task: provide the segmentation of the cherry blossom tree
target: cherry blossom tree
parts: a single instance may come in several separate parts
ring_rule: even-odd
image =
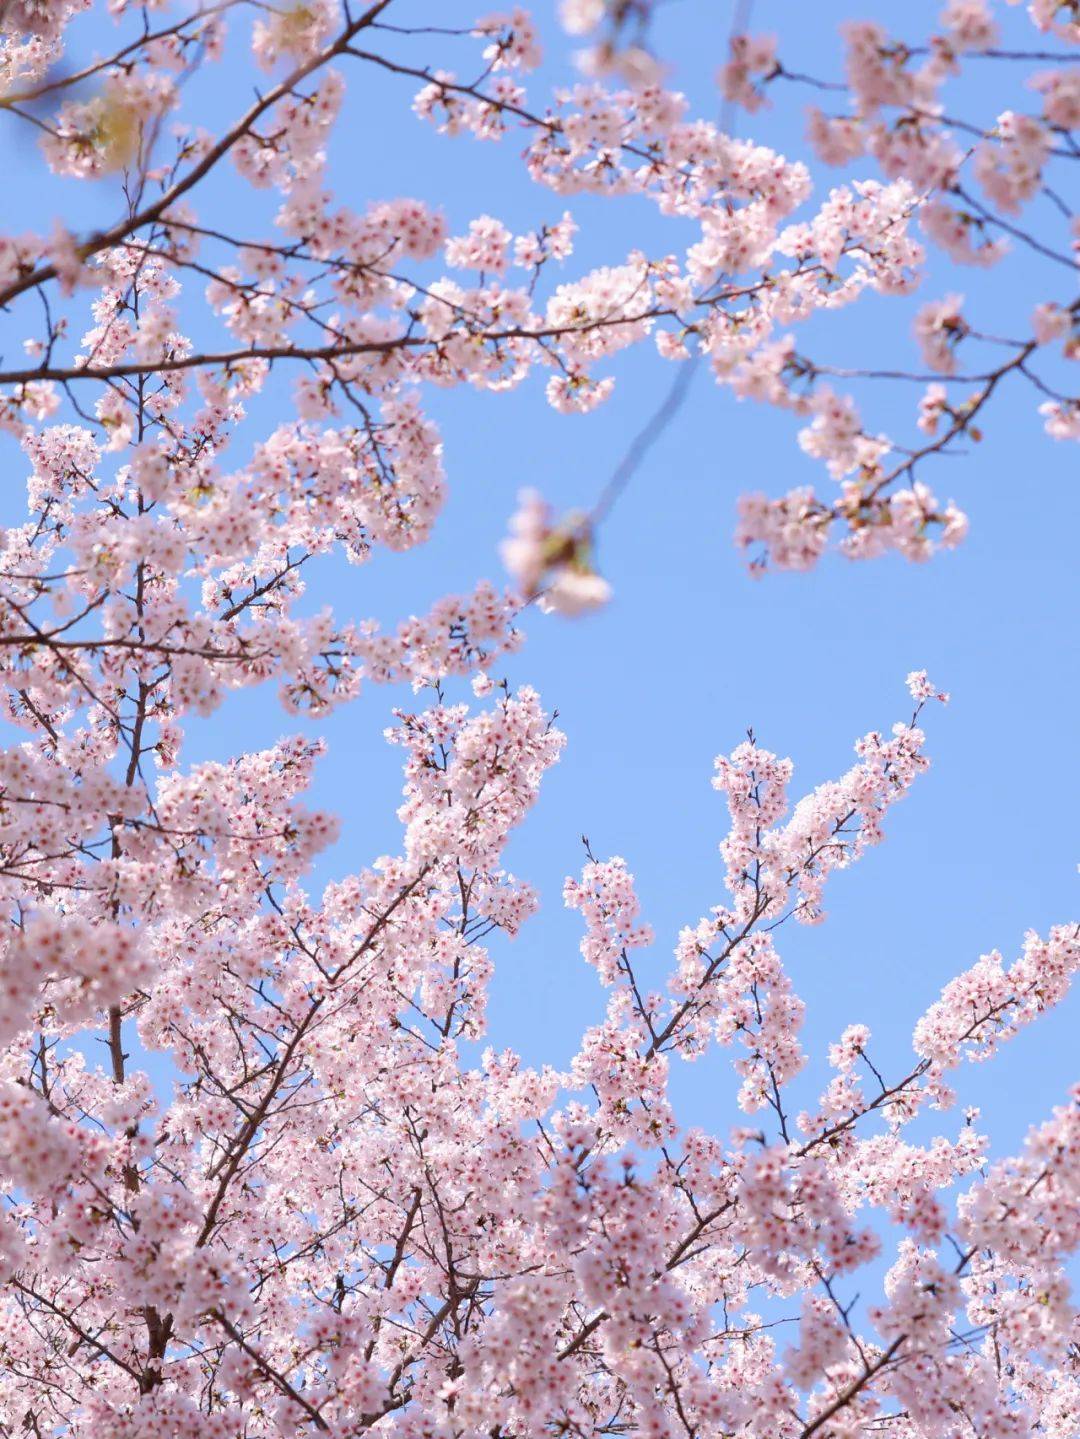
[[[1077,353],[1077,303],[1061,284],[1078,236],[1055,176],[1077,160],[1077,7],[1034,0],[1032,46],[1005,50],[983,0],[953,0],[929,41],[901,42],[862,22],[847,30],[847,81],[802,75],[777,44],[737,26],[717,74],[726,124],[692,116],[656,54],[646,0],[567,0],[557,18],[514,10],[457,28],[398,0],[276,7],[231,0],[197,10],[75,0],[0,3],[0,108],[68,194],[95,193],[110,219],[0,236],[5,357],[0,361],[0,426],[27,480],[26,511],[2,532],[0,652],[8,728],[0,758],[4,931],[0,985],[0,1435],[125,1439],[390,1434],[406,1439],[578,1435],[1067,1439],[1080,1428],[1080,1375],[1067,1265],[1080,1243],[1080,1090],[1035,1122],[1022,1153],[993,1162],[975,1110],[924,1140],[931,1113],[955,1107],[951,1077],[1062,1000],[1080,960],[1080,926],[1027,934],[1015,960],[985,955],[916,1007],[910,1066],[886,1075],[857,1016],[838,1015],[829,1083],[812,1110],[794,1108],[803,1007],[778,951],[784,925],[820,923],[828,878],[882,839],[888,812],[927,767],[923,710],[948,698],[916,671],[907,719],[860,739],[849,771],[790,803],[791,764],[749,738],[715,764],[728,815],[723,901],[679,934],[665,987],[646,989],[635,952],[654,943],[624,860],[592,854],[564,890],[608,1006],[563,1070],[485,1046],[485,1006],[498,944],[532,920],[538,896],[503,853],[565,742],[535,691],[494,680],[530,607],[576,613],[608,599],[592,546],[640,451],[671,418],[698,363],[734,392],[801,415],[800,443],[839,483],[838,495],[744,496],[737,535],[755,564],[808,568],[836,535],[849,556],[927,555],[962,539],[968,521],[915,474],[978,430],[1003,385],[1031,385],[1054,439],[1080,435],[1080,411],[1056,378]],[[355,562],[422,544],[437,523],[446,483],[438,434],[423,405],[431,387],[501,391],[540,379],[556,411],[589,412],[612,392],[614,355],[654,342],[676,386],[592,506],[562,518],[526,494],[502,550],[510,588],[485,581],[393,626],[304,606],[307,579],[333,551]],[[413,689],[386,736],[404,758],[400,847],[313,894],[312,862],[336,837],[336,819],[304,801],[322,746],[303,738],[194,763],[183,730],[243,689],[273,683],[287,712],[319,716],[391,681]],[[996,337],[950,291],[919,308],[915,328],[933,379],[888,371],[919,389],[916,447],[865,430],[853,398],[793,340],[799,325],[874,292],[904,302],[936,247],[957,263],[1010,265],[1006,239],[1047,261],[1026,336]],[[378,70],[401,82],[403,123],[518,146],[547,216],[521,235],[486,213],[451,235],[436,196],[341,205],[329,189],[331,135],[349,82]],[[635,249],[575,272],[573,195],[647,198],[672,225],[672,254]],[[821,192],[807,164],[735,135],[735,109],[838,86],[833,107],[812,113],[809,138],[821,164],[866,162],[864,177]],[[668,1091],[671,1071],[719,1046],[734,1054],[741,1125],[717,1135],[681,1124]],[[1034,80],[1035,112],[956,120],[941,95],[966,64],[997,63]],[[217,64],[255,79],[255,98],[219,133],[204,131],[187,82]],[[582,37],[577,69],[555,93],[530,93],[544,24]],[[222,205],[222,175],[252,202]]]

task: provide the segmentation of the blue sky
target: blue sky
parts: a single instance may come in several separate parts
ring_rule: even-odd
[[[518,1047],[528,1062],[566,1063],[583,1028],[601,1014],[605,995],[578,954],[579,918],[562,910],[562,878],[580,867],[583,832],[599,856],[626,856],[658,940],[645,964],[650,984],[665,976],[677,930],[725,899],[717,844],[725,832],[725,804],[709,785],[713,755],[736,745],[751,724],[761,743],[796,760],[793,797],[850,765],[855,737],[909,715],[904,675],[924,666],[954,702],[928,713],[932,770],[888,819],[886,844],[831,881],[825,925],[784,931],[779,945],[808,1009],[805,1040],[814,1060],[801,1097],[820,1089],[825,1045],[856,1019],[875,1031],[874,1058],[886,1074],[903,1072],[914,1021],[952,975],[994,946],[1013,958],[1028,927],[1044,930],[1074,913],[1077,671],[1074,652],[1077,451],[1045,438],[1031,390],[1006,390],[987,416],[983,445],[927,468],[924,478],[970,513],[971,535],[961,550],[917,567],[895,557],[857,564],[830,555],[814,573],[751,579],[732,543],[736,496],[748,487],[778,494],[800,483],[830,485],[820,466],[799,451],[792,418],[735,400],[702,370],[678,419],[654,448],[603,528],[598,556],[616,596],[605,612],[574,623],[530,613],[525,648],[495,672],[537,687],[570,740],[534,814],[509,847],[510,866],[541,889],[543,908],[514,944],[500,946],[490,1014],[491,1042]],[[536,486],[558,507],[588,507],[644,418],[662,399],[675,374],[646,346],[619,359],[613,399],[590,417],[560,417],[546,405],[539,376],[509,395],[433,392],[425,400],[443,433],[450,498],[431,543],[406,556],[379,555],[361,569],[330,559],[312,574],[309,603],[389,623],[485,576],[502,581],[496,550],[521,486]],[[444,208],[453,234],[484,212],[523,232],[572,208],[582,227],[566,276],[625,259],[628,249],[680,250],[690,233],[639,201],[566,200],[528,184],[514,134],[497,147],[441,137],[410,114],[414,83],[353,67],[348,104],[330,153],[334,190],[350,204],[413,193]],[[261,691],[234,696],[211,720],[190,722],[188,759],[220,758],[306,727],[329,740],[312,798],[344,815],[342,842],[319,863],[318,880],[346,873],[399,846],[400,755],[381,739],[394,707],[412,696],[370,686],[357,702],[312,727],[283,714]],[[998,1150],[1011,1149],[1075,1080],[1075,1002],[1020,1036],[987,1068],[962,1077],[961,1096],[980,1103]],[[957,271],[936,260],[919,300],[959,289],[996,330],[1021,334],[1036,299],[1072,297],[1066,271],[1017,253],[995,272]],[[661,7],[654,38],[698,114],[719,112],[713,74],[724,55],[731,5],[673,0]],[[871,297],[812,329],[810,352],[844,365],[885,361],[920,368],[908,301]],[[5,115],[0,140],[9,158],[16,228],[45,227],[56,213],[83,227],[115,213],[115,188],[43,182]],[[751,28],[781,33],[781,54],[834,79],[842,69],[836,26],[850,11],[834,0],[807,7],[757,0]],[[722,1132],[738,1117],[725,1053],[680,1072],[675,1084],[685,1120]],[[273,209],[224,170],[199,202],[201,213],[254,232]],[[1012,69],[983,61],[963,88],[963,113],[985,119],[1026,98]],[[771,111],[738,120],[740,132],[803,156],[803,93],[785,91]],[[200,122],[212,127],[248,103],[232,59],[190,87]],[[910,438],[919,386],[874,386],[859,392],[868,422]],[[467,23],[478,11],[453,0],[400,0],[401,23]],[[551,56],[529,94],[569,78],[567,46],[546,3],[536,7]],[[243,448],[292,411],[284,372],[254,408]],[[468,72],[473,42],[449,40],[398,52]],[[939,5],[903,6],[912,38],[930,30]],[[1010,41],[1036,43],[1024,13],[1000,7]],[[97,14],[78,24],[85,55],[105,43]],[[10,518],[24,463],[6,440]],[[840,177],[816,167],[818,199]],[[895,22],[899,7],[878,4],[877,13]]]

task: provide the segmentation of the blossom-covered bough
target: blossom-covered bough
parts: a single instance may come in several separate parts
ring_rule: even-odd
[[[838,505],[801,490],[778,502],[756,497],[743,501],[741,535],[746,544],[763,543],[779,563],[810,564],[824,546],[827,529],[837,519],[874,529],[876,506],[928,456],[949,452],[961,440],[981,441],[984,411],[1004,382],[1022,380],[1034,392],[1048,434],[1057,439],[1080,439],[1080,402],[1057,357],[1074,362],[1080,354],[1080,303],[1075,296],[1080,256],[1080,219],[1070,204],[1080,152],[1080,50],[1080,25],[1075,4],[1036,0],[1028,7],[1034,42],[1004,48],[991,0],[948,0],[934,34],[912,38],[894,38],[878,23],[854,20],[845,26],[846,80],[822,79],[788,67],[778,52],[776,36],[736,36],[720,80],[728,99],[756,111],[785,81],[827,95],[835,105],[809,111],[808,139],[821,162],[838,167],[871,155],[887,178],[903,178],[920,192],[919,221],[924,237],[960,267],[1007,266],[1010,247],[1034,262],[1043,292],[1031,296],[1029,328],[1011,337],[999,334],[991,316],[980,321],[964,314],[962,295],[950,295],[922,306],[914,324],[928,376],[890,369],[837,371],[814,363],[785,338],[778,378],[765,396],[776,403],[804,406],[817,417],[799,439],[811,454],[821,454],[846,491]],[[927,438],[906,450],[865,432],[850,400],[834,395],[827,379],[835,374],[925,383],[917,426]],[[949,90],[968,67],[990,66],[1005,74],[1012,108],[972,119],[950,114]],[[933,498],[915,482],[902,504],[925,510]],[[858,480],[844,480],[858,469],[845,444],[860,445]],[[918,559],[926,553],[920,542],[905,551]],[[952,534],[959,536],[965,524],[958,517]],[[869,540],[872,553],[883,542],[876,536]]]
[[[826,163],[849,161],[868,149],[885,174],[836,187],[804,217],[812,189],[807,166],[695,118],[625,31],[647,21],[647,6],[613,6],[612,33],[584,55],[591,69],[630,77],[629,88],[579,83],[545,106],[523,83],[540,54],[532,23],[521,13],[481,22],[478,33],[395,23],[387,4],[341,14],[330,3],[260,13],[253,26],[254,58],[273,80],[217,138],[176,116],[186,78],[224,52],[236,2],[165,25],[148,12],[142,33],[104,61],[50,80],[75,5],[9,6],[4,108],[40,131],[46,160],[56,173],[87,179],[124,172],[126,209],[99,232],[8,235],[0,252],[0,305],[41,297],[29,356],[0,370],[5,414],[13,425],[42,422],[65,400],[92,411],[118,447],[129,443],[139,385],[160,429],[195,386],[225,407],[262,388],[274,364],[294,370],[297,412],[310,422],[341,414],[368,436],[383,422],[382,403],[425,383],[506,389],[539,366],[556,409],[587,411],[612,391],[605,361],[625,347],[648,340],[673,363],[704,355],[722,385],[806,416],[801,442],[842,486],[834,500],[802,487],[783,498],[744,500],[740,540],[784,567],[813,564],[837,527],[848,554],[871,555],[893,547],[916,559],[962,538],[967,519],[915,477],[921,462],[979,433],[982,412],[1004,380],[1020,377],[1037,387],[1052,435],[1075,435],[1077,406],[1038,365],[1052,351],[1075,354],[1075,230],[1051,175],[1075,164],[1074,23],[1036,13],[1036,23],[1062,43],[1061,70],[1036,70],[1045,117],[1008,113],[980,127],[944,115],[938,94],[966,56],[1026,58],[992,49],[994,24],[981,5],[953,5],[929,47],[900,45],[873,24],[850,27],[848,71],[854,115],[813,115],[810,138]],[[326,147],[351,66],[374,67],[398,79],[420,115],[450,134],[524,140],[528,175],[556,194],[644,195],[699,234],[679,255],[631,251],[609,266],[560,283],[550,273],[571,255],[575,223],[569,211],[516,238],[492,215],[448,238],[439,211],[424,201],[376,202],[363,214],[336,203],[326,185]],[[791,328],[868,290],[905,294],[919,282],[926,240],[975,265],[1002,261],[1006,242],[1028,247],[1046,262],[1045,290],[1032,296],[1032,333],[1013,339],[983,335],[952,298],[927,306],[917,323],[932,381],[918,409],[923,438],[911,447],[864,429],[855,404],[797,344]],[[224,167],[283,198],[271,224],[252,231],[198,212],[199,191]],[[782,66],[771,43],[736,36],[720,77],[728,102],[758,106],[764,85],[807,78]],[[205,295],[219,322],[205,347],[185,338],[176,289]],[[474,63],[467,77],[396,53],[421,39]],[[577,31],[605,24],[603,5],[569,5],[565,19]],[[1054,203],[1038,235],[1021,228],[1025,206]],[[86,333],[83,287],[97,291],[94,328]],[[980,354],[970,373],[958,371],[956,351]],[[431,266],[438,253],[459,280]]]
[[[822,150],[871,153],[885,172],[812,199],[807,166],[694,118],[648,56],[648,5],[579,0],[562,8],[592,76],[550,101],[525,89],[540,56],[535,24],[520,11],[455,28],[396,0],[273,8],[231,0],[199,10],[12,0],[0,6],[3,123],[34,131],[54,175],[98,183],[116,218],[0,236],[0,423],[28,482],[26,511],[1,533],[0,656],[8,727],[0,760],[0,868],[7,924],[0,966],[0,1431],[3,1436],[411,1436],[657,1435],[1070,1437],[1080,1422],[1069,1261],[1080,1242],[1080,1111],[1067,1096],[1014,1159],[991,1164],[973,1114],[926,1143],[926,1111],[952,1105],[949,1077],[1063,998],[1080,957],[1075,925],[1027,937],[1016,961],[982,957],[916,1018],[910,1069],[884,1075],[863,1026],[838,1022],[831,1081],[812,1112],[792,1112],[802,1008],[777,948],[783,925],[819,921],[827,878],[881,838],[887,814],[925,768],[922,707],[944,697],[916,672],[909,720],[863,737],[848,773],[789,805],[791,766],[750,739],[716,764],[729,813],[725,902],[680,934],[666,989],[646,990],[634,954],[652,942],[624,862],[592,856],[566,891],[609,1005],[564,1072],[481,1047],[495,944],[531,919],[537,896],[507,870],[503,852],[564,743],[535,691],[492,682],[531,601],[572,612],[607,598],[589,544],[612,498],[561,522],[527,496],[503,552],[515,589],[482,583],[392,627],[304,607],[306,576],[335,550],[354,561],[422,544],[437,521],[445,486],[439,437],[423,406],[428,386],[506,390],[539,371],[556,410],[588,411],[611,392],[610,357],[646,342],[677,366],[704,358],[723,385],[806,415],[803,443],[842,483],[839,499],[744,500],[741,537],[783,565],[809,565],[837,528],[854,556],[895,548],[917,558],[963,534],[963,515],[934,499],[913,471],[966,433],[1003,382],[1052,387],[1037,367],[1049,346],[1075,350],[1072,297],[1035,296],[1033,330],[983,375],[949,372],[976,332],[951,298],[920,314],[926,361],[960,388],[923,397],[924,446],[914,454],[864,431],[853,404],[789,338],[789,328],[871,291],[905,294],[918,282],[925,238],[986,261],[998,210],[1010,216],[1071,160],[1070,7],[1033,6],[1033,21],[1062,48],[1061,77],[1038,82],[1046,109],[975,137],[936,111],[935,88],[967,50],[993,52],[981,5],[954,5],[927,58],[860,28],[851,35],[853,114],[813,122]],[[488,214],[450,235],[434,199],[377,199],[355,212],[330,194],[328,143],[350,74],[388,71],[425,121],[484,140],[512,136],[542,192],[645,196],[680,223],[679,256],[632,250],[585,274],[572,269],[575,218],[562,208],[520,236]],[[418,699],[387,734],[405,756],[401,847],[315,896],[308,876],[336,821],[304,803],[321,746],[304,739],[193,764],[183,728],[242,688],[274,682],[287,710],[319,715],[389,681],[410,681]],[[669,1070],[719,1044],[733,1050],[744,1124],[723,1137],[681,1126],[669,1096]],[[187,81],[216,62],[256,67],[255,99],[214,136],[184,112]],[[741,101],[793,76],[768,45],[737,37],[721,86]],[[231,207],[213,200],[224,171],[256,198]],[[1075,430],[1075,405],[1051,393],[1051,433]],[[956,209],[959,187],[984,186],[983,214]],[[1055,237],[1028,237],[1072,265]]]

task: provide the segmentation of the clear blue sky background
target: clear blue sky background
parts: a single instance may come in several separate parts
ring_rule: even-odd
[[[971,514],[972,534],[961,550],[919,567],[893,557],[859,565],[831,555],[815,573],[751,580],[731,542],[738,492],[830,481],[797,447],[793,419],[734,399],[701,371],[680,417],[652,452],[603,529],[599,558],[616,596],[605,612],[577,623],[530,614],[525,648],[497,673],[537,686],[570,738],[565,755],[508,854],[513,869],[540,887],[544,907],[514,944],[500,946],[490,1014],[492,1042],[518,1047],[528,1062],[568,1062],[582,1029],[600,1015],[606,996],[578,954],[579,918],[562,910],[561,881],[580,866],[583,831],[598,854],[626,856],[657,934],[645,982],[661,983],[678,929],[725,899],[717,843],[726,831],[724,800],[709,787],[712,760],[753,726],[761,742],[796,760],[794,796],[845,769],[856,736],[909,714],[904,675],[923,666],[954,700],[928,714],[933,769],[889,818],[887,843],[831,882],[824,926],[784,931],[780,946],[808,1010],[805,1040],[814,1060],[801,1096],[821,1088],[825,1045],[855,1019],[873,1027],[877,1063],[889,1075],[908,1065],[912,1023],[953,974],[996,945],[1013,958],[1028,926],[1044,931],[1072,914],[1075,900],[1077,450],[1046,439],[1031,390],[1005,392],[987,417],[982,448],[928,467],[924,477]],[[619,360],[614,398],[591,417],[560,417],[545,404],[541,376],[505,397],[455,390],[425,396],[444,434],[450,499],[431,543],[406,556],[380,555],[362,569],[327,560],[313,576],[309,603],[390,623],[483,576],[502,580],[496,549],[521,486],[536,486],[559,507],[588,506],[675,374],[646,346]],[[353,66],[348,104],[332,148],[332,184],[350,204],[411,193],[443,206],[453,234],[486,211],[524,232],[572,207],[583,229],[565,275],[624,259],[630,247],[678,251],[692,236],[641,201],[566,200],[528,184],[513,133],[500,147],[441,137],[409,113],[415,84]],[[312,799],[344,815],[343,840],[319,865],[318,879],[346,873],[399,846],[400,753],[381,740],[393,706],[413,697],[370,686],[357,703],[310,727],[330,740]],[[1000,1151],[1017,1145],[1030,1120],[1045,1115],[1077,1076],[1075,1002],[1017,1038],[993,1064],[961,1078],[962,1098],[978,1100]],[[959,288],[988,327],[1020,334],[1036,298],[1072,298],[1068,271],[1017,254],[989,275],[936,263],[919,301]],[[724,55],[732,8],[727,0],[672,0],[662,7],[653,37],[698,114],[719,113],[713,74]],[[47,227],[55,213],[86,227],[116,212],[115,189],[44,182],[10,116],[1,127],[10,229]],[[870,297],[799,338],[821,360],[920,366],[907,302]],[[873,5],[825,0],[807,7],[757,0],[752,28],[779,31],[788,62],[836,79],[842,70],[838,22]],[[268,692],[246,692],[189,729],[188,759],[219,758],[306,726],[279,711]],[[738,1118],[726,1053],[677,1075],[684,1119],[723,1133]],[[1033,106],[1011,67],[980,61],[955,108],[987,120],[1008,104]],[[273,208],[224,169],[198,202],[201,213],[256,234]],[[251,76],[231,60],[192,82],[190,98],[209,127],[240,112]],[[772,110],[738,120],[740,132],[803,156],[803,92],[781,91]],[[864,389],[867,421],[910,439],[919,387]],[[569,79],[567,43],[545,2],[537,6],[550,59],[528,86],[538,104],[549,81]],[[453,0],[398,0],[401,23],[462,24],[484,9]],[[283,371],[245,427],[228,465],[292,408]],[[472,73],[473,42],[449,40],[386,49]],[[902,15],[915,39],[933,27],[938,4],[876,5],[887,24]],[[16,517],[24,460],[6,440],[6,517]],[[1039,39],[1022,12],[999,6],[1008,38],[1031,48]],[[83,57],[103,45],[107,23],[96,13],[76,28]],[[817,167],[818,197],[840,177]]]

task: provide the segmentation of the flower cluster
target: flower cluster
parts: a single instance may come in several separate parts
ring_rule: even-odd
[[[549,506],[535,491],[523,491],[519,499],[519,508],[511,521],[511,535],[501,544],[503,563],[527,600],[539,596],[541,607],[572,616],[604,604],[610,597],[610,585],[591,567],[589,522],[586,517],[572,515],[558,523],[554,523]]]

